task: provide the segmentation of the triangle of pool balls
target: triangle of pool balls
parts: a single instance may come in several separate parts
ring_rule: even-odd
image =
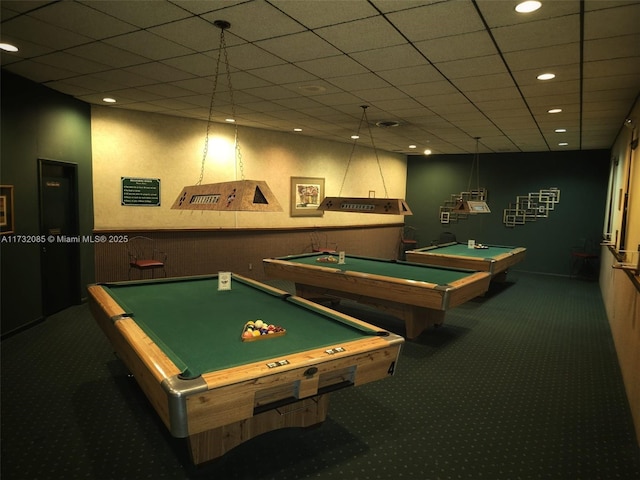
[[[243,342],[247,342],[278,337],[286,334],[286,330],[282,327],[271,324],[267,324],[261,320],[257,320],[255,321],[249,321],[244,325],[241,337]]]

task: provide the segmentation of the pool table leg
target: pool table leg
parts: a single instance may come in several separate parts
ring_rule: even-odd
[[[493,275],[491,281],[495,283],[505,283],[507,279],[507,270],[503,270],[503,271],[497,273]]]
[[[244,442],[264,433],[282,428],[293,427],[310,427],[322,423],[326,418],[329,400],[329,393],[307,398],[285,406],[263,412],[247,419],[235,422],[231,424],[189,436],[189,448],[194,465],[199,465],[217,458]]]
[[[439,326],[444,323],[445,315],[445,311],[426,308],[422,307],[407,305],[403,305],[402,308],[394,310],[395,314],[404,320],[407,339],[413,339],[417,337],[424,331],[433,326]]]

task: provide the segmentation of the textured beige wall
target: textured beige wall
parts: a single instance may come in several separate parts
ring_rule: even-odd
[[[327,212],[321,217],[290,217],[290,176],[325,177],[326,195],[336,196],[340,191],[352,148],[351,144],[325,141],[294,134],[239,127],[239,139],[245,180],[266,180],[283,208],[281,213],[174,211],[171,206],[184,186],[197,184],[200,174],[207,122],[145,112],[129,111],[111,107],[93,106],[92,112],[93,193],[94,191],[95,229],[166,229],[251,227],[256,228],[389,224],[403,221],[403,216]],[[213,124],[210,135],[210,143],[202,184],[242,179],[233,150],[234,127],[226,124]],[[377,198],[385,197],[383,184],[372,147],[357,146],[342,189],[342,196],[367,197],[369,190],[375,190]],[[161,178],[161,207],[121,206],[121,177]],[[388,198],[405,198],[406,176],[406,159],[404,155],[378,151]]]

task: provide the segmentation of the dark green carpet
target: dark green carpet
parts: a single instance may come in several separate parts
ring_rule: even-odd
[[[332,394],[328,419],[319,429],[275,431],[243,444],[213,464],[197,470],[189,465],[183,443],[170,436],[119,361],[113,358],[109,345],[84,306],[71,308],[32,328],[2,341],[2,479],[112,479],[116,480],[209,478],[222,479],[483,479],[640,479],[640,455],[601,297],[597,283],[511,272],[508,284],[493,286],[490,294],[448,312],[445,325],[405,344],[394,378]],[[401,321],[346,302],[340,309],[402,334]]]

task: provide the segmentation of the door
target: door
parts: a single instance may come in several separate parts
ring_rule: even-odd
[[[41,235],[46,236],[46,242],[41,244],[41,256],[43,315],[48,316],[72,305],[79,304],[81,300],[80,277],[80,243],[78,213],[77,164],[39,159],[40,213]]]

